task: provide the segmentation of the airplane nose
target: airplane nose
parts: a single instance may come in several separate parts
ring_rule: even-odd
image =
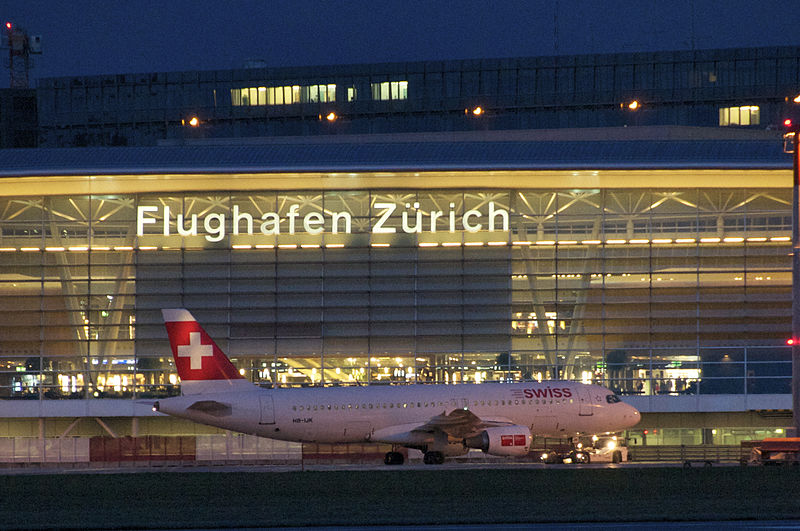
[[[632,427],[639,423],[641,419],[641,415],[639,411],[634,407],[626,403],[628,410],[624,416],[625,419],[628,424],[626,427]]]

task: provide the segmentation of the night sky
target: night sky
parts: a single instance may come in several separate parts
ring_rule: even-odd
[[[3,0],[0,4],[0,17],[27,29],[30,35],[42,35],[44,55],[35,57],[31,78],[115,73],[237,68],[249,59],[260,59],[270,66],[285,66],[566,54],[783,45],[800,45],[800,8],[795,0],[644,0],[637,2],[614,0],[523,0],[397,1],[363,0],[314,1],[196,0]],[[0,87],[8,87],[8,76],[5,70],[0,77]]]

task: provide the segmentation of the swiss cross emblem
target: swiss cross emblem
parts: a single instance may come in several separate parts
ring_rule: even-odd
[[[213,357],[213,345],[206,345],[201,343],[201,332],[189,332],[189,345],[178,345],[177,352],[178,357],[183,358],[187,357],[190,358],[190,366],[191,370],[198,370],[202,369],[202,361],[204,357]]]

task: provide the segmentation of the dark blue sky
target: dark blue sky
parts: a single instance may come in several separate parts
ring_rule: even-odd
[[[246,59],[262,59],[270,66],[307,65],[493,57],[676,49],[785,45],[800,45],[800,8],[795,0],[644,0],[637,2],[614,0],[515,0],[405,1],[357,0],[318,1],[194,0],[3,0],[0,4],[0,17],[27,29],[30,34],[42,34],[44,55],[35,57],[32,78],[73,75],[228,68],[240,67]],[[0,75],[0,87],[8,86],[8,74]]]

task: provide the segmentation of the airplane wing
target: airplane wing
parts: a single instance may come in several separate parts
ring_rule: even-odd
[[[412,430],[412,432],[423,433],[432,433],[436,431],[442,431],[453,437],[462,438],[472,436],[489,427],[506,426],[515,424],[510,419],[502,418],[481,419],[469,410],[460,409],[456,409],[448,414],[441,414],[433,417],[424,424]]]

